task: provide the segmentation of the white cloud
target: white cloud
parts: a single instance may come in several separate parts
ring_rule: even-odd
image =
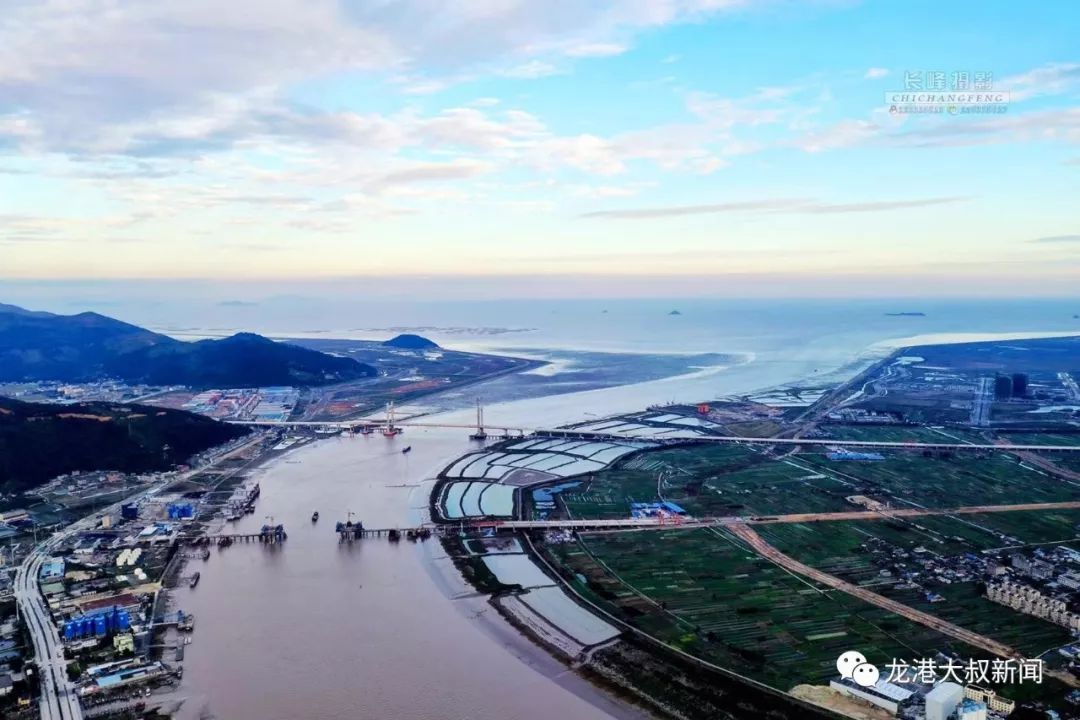
[[[586,43],[568,48],[565,52],[567,56],[578,58],[601,57],[609,57],[619,55],[625,53],[629,47],[621,43]]]
[[[889,75],[889,69],[878,67],[872,67],[867,70],[864,75],[864,79],[878,79],[883,78]]]
[[[994,88],[1009,91],[1011,100],[1020,101],[1044,95],[1054,95],[1064,93],[1080,85],[1080,63],[1054,63],[1039,67],[1023,73],[1007,77],[994,82]]]
[[[505,69],[500,73],[506,77],[524,79],[532,79],[554,75],[559,73],[558,68],[552,64],[547,62],[536,60],[532,61]]]

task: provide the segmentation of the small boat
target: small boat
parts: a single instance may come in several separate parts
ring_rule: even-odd
[[[200,578],[200,572],[195,572],[191,577],[189,581],[189,587],[192,588],[196,587],[199,582]]]
[[[311,522],[314,523],[318,521],[319,517],[319,512],[315,511],[312,516],[311,518]]]
[[[400,534],[399,530],[395,529],[390,529],[388,533],[388,540],[392,542],[398,542],[400,539]]]
[[[405,454],[411,452],[411,446],[406,446],[406,447],[402,449],[402,453]]]
[[[208,560],[210,556],[210,552],[208,549],[204,548],[201,556],[203,561],[204,561]]]

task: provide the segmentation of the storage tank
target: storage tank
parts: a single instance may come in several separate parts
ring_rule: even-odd
[[[118,631],[125,631],[130,629],[130,617],[128,612],[124,610],[120,610],[117,619],[117,627]]]
[[[64,641],[70,641],[75,638],[75,623],[72,621],[67,621],[64,626]]]
[[[97,616],[94,620],[94,634],[97,636],[104,636],[107,632],[107,624],[104,616]]]

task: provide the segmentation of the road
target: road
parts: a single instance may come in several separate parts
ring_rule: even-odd
[[[516,530],[541,529],[609,530],[643,530],[688,529],[721,525],[726,526],[864,520],[886,520],[896,518],[1050,510],[1080,510],[1080,501],[998,505],[968,506],[948,508],[901,508],[876,511],[868,510],[815,513],[803,513],[769,516],[727,516],[683,519],[671,516],[639,518],[589,519],[481,521],[469,524],[474,527]]]
[[[665,435],[660,438],[632,437],[598,431],[592,431],[569,428],[539,428],[509,427],[485,425],[488,431],[499,431],[511,434],[536,434],[541,436],[626,441],[646,441],[666,443],[677,442],[712,442],[772,446],[776,445],[838,447],[848,448],[953,451],[989,451],[1080,452],[1080,445],[1060,445],[941,443],[845,440],[814,438],[766,438],[688,434]],[[226,421],[235,424],[260,427],[340,428],[349,430],[364,427],[380,428],[382,424],[369,421],[329,422],[299,421]],[[405,421],[395,423],[395,427],[445,428],[476,429],[476,424],[459,424]]]
[[[989,426],[990,413],[994,397],[994,379],[990,378],[980,378],[974,393],[970,420],[972,425],[978,427],[985,427]]]
[[[67,665],[59,635],[40,592],[39,583],[39,574],[41,567],[62,536],[54,536],[35,547],[17,571],[15,587],[16,602],[29,629],[34,647],[41,687],[40,711],[42,720],[81,720],[84,716],[73,684],[68,678]]]
[[[25,619],[30,633],[41,681],[41,695],[39,706],[42,720],[80,720],[84,717],[73,682],[68,679],[67,665],[60,637],[40,590],[39,575],[41,567],[60,544],[73,534],[95,528],[105,514],[116,512],[123,504],[137,501],[154,492],[205,471],[217,463],[245,450],[262,439],[259,433],[251,440],[216,458],[209,465],[194,469],[176,478],[167,479],[73,523],[33,548],[16,572],[15,596],[19,611]]]

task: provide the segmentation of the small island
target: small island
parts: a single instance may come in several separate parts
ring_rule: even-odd
[[[885,313],[886,316],[895,317],[925,317],[927,313],[915,311],[917,312],[889,312]]]
[[[438,349],[440,347],[435,342],[422,336],[414,334],[399,334],[393,338],[382,343],[383,346],[401,349],[420,350]]]
[[[679,310],[675,309],[668,313],[669,316],[678,316],[682,314]]]

